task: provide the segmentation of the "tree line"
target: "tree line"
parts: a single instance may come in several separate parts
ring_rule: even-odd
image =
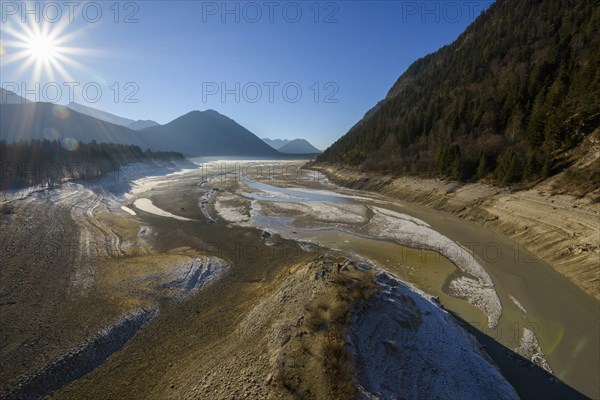
[[[181,153],[173,152],[154,152],[148,149],[144,151],[139,146],[110,143],[98,143],[94,141],[87,143],[65,140],[34,140],[9,141],[0,140],[0,182],[2,189],[15,188],[36,185],[52,186],[64,180],[80,179],[95,180],[110,172],[116,172],[122,166],[130,163],[139,162],[171,161],[185,159]]]

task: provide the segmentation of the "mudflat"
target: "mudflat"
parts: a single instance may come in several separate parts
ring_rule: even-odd
[[[229,170],[209,175],[201,169],[137,180],[125,194],[114,195],[99,189],[75,185],[9,198],[2,203],[2,232],[8,234],[2,272],[3,337],[9,338],[1,354],[3,384],[0,392],[16,397],[32,396],[32,382],[36,382],[38,392],[60,398],[195,398],[265,397],[288,398],[300,395],[308,398],[345,397],[376,391],[372,375],[355,376],[357,363],[375,365],[382,360],[365,359],[356,352],[371,344],[362,334],[370,330],[357,318],[394,302],[405,302],[394,323],[406,332],[383,345],[393,347],[406,340],[405,354],[430,351],[434,342],[409,339],[415,333],[416,315],[448,315],[441,305],[454,314],[458,323],[504,347],[482,350],[467,338],[469,363],[488,374],[480,378],[495,383],[500,397],[513,398],[504,376],[521,397],[541,393],[571,396],[583,393],[594,398],[599,391],[594,377],[598,371],[598,302],[512,239],[465,219],[382,195],[340,187],[299,167],[304,163],[286,162],[276,168],[295,171],[296,180],[273,176],[252,180]],[[26,262],[23,247],[29,241],[37,262]],[[427,329],[446,323],[462,338],[461,327],[442,318]],[[56,222],[51,230],[36,215]],[[69,370],[68,377],[56,372],[56,364]],[[430,238],[436,238],[445,246],[435,247]],[[59,246],[72,249],[64,256]],[[499,367],[489,363],[485,350]],[[89,344],[98,349],[90,357]],[[495,298],[502,309],[496,313]],[[345,267],[336,273],[336,263]],[[418,390],[439,390],[423,386]]]

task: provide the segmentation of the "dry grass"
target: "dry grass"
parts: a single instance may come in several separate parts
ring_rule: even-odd
[[[333,282],[337,283],[334,303],[329,308],[328,318],[329,328],[323,346],[324,367],[327,375],[330,379],[331,391],[336,398],[355,398],[358,394],[356,386],[352,380],[351,362],[345,347],[346,328],[351,322],[351,308],[357,301],[369,299],[376,290],[372,274],[368,273],[353,272],[339,274]]]
[[[351,308],[357,301],[369,299],[376,289],[371,272],[360,272],[352,268],[341,273],[331,272],[327,289],[313,298],[304,308],[304,321],[299,329],[302,333],[298,339],[291,342],[285,356],[279,362],[276,382],[295,398],[310,399],[324,398],[347,399],[356,398],[358,392],[353,378],[351,361],[346,350],[346,330],[352,319]],[[323,267],[320,263],[317,268]]]

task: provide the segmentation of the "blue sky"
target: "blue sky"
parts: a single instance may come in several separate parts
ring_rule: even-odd
[[[83,4],[71,11],[63,2],[58,2],[59,9],[45,8],[47,3],[28,3],[31,13],[23,15],[22,2],[2,2],[2,49],[1,80],[4,87],[11,83],[36,91],[35,81],[40,83],[39,100],[47,100],[44,95],[56,98],[57,92],[42,90],[51,81],[64,89],[56,103],[67,103],[70,95],[65,82],[77,82],[72,94],[77,102],[133,119],[153,119],[163,124],[191,110],[214,109],[232,118],[261,137],[280,138],[305,138],[320,148],[325,148],[342,135],[370,108],[385,96],[391,86],[413,61],[453,41],[491,2],[487,1],[396,1],[366,2],[360,1],[316,2],[312,1],[234,2],[171,1],[121,2],[117,11],[112,1]],[[57,60],[69,76],[62,76],[48,67],[35,77],[33,65],[25,68],[22,61],[11,62],[11,58],[19,49],[13,33],[31,25],[46,26],[49,32],[60,32],[56,37],[67,39],[61,46],[79,49],[67,55],[75,64]],[[91,86],[88,96],[84,96],[82,86]],[[97,96],[95,89],[98,85],[103,91]],[[40,18],[40,24],[35,22],[36,13]]]

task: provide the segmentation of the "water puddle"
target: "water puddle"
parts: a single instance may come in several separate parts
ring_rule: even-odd
[[[260,192],[242,193],[245,197],[257,200],[303,203],[310,202],[316,202],[347,203],[351,200],[346,197],[338,195],[332,192],[306,189],[294,189],[279,187],[256,181],[244,177],[244,182],[248,187]]]

